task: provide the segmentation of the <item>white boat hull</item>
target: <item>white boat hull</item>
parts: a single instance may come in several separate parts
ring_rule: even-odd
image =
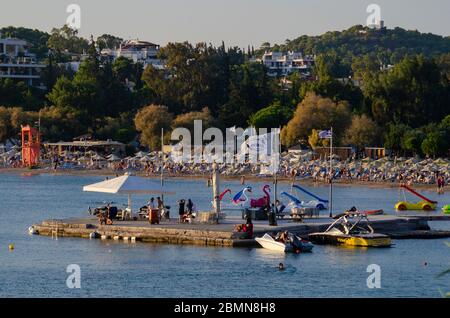
[[[255,239],[263,248],[274,251],[285,252],[287,251],[287,248],[285,244],[280,242],[277,242],[274,240],[269,236],[270,238],[266,237],[269,235],[267,234],[266,234],[261,238],[255,238]]]
[[[302,246],[296,247],[295,247],[291,244],[285,244],[274,240],[273,237],[266,233],[263,237],[254,239],[264,248],[273,251],[288,253],[291,252],[311,252],[313,247],[313,245],[309,242],[303,241],[298,238],[297,238]]]

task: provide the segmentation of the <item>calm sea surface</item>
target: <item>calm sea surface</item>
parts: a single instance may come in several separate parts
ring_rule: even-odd
[[[46,237],[28,235],[27,228],[32,224],[50,218],[60,218],[86,216],[88,206],[100,205],[102,201],[114,201],[118,204],[126,203],[127,197],[82,192],[83,185],[103,180],[105,177],[64,176],[42,175],[28,177],[10,174],[0,174],[0,297],[233,297],[441,297],[441,293],[450,292],[450,275],[438,278],[438,274],[450,267],[450,248],[444,243],[449,240],[396,240],[393,249],[351,249],[327,246],[315,246],[313,254],[287,255],[270,252],[262,249],[242,249],[146,244],[142,243],[132,244],[108,241],[64,238],[54,239]],[[334,206],[336,212],[356,206],[360,209],[383,209],[391,214],[400,193],[394,189],[336,186]],[[165,203],[174,206],[177,198],[191,198],[200,209],[209,209],[211,193],[204,180],[166,180],[167,187],[177,192],[176,196],[168,198]],[[66,267],[72,263],[81,267],[81,289],[70,289],[66,287]],[[381,289],[368,289],[366,282],[369,273],[365,271],[369,264],[378,264],[381,268]],[[444,204],[450,204],[450,194],[438,196],[431,191],[422,191],[428,196]],[[229,187],[235,192],[242,187],[236,182],[223,181],[222,188]],[[133,202],[136,209],[149,199],[144,196],[134,196]],[[328,188],[322,186],[311,189],[323,197],[328,197]],[[449,222],[433,222],[432,227],[450,230]],[[255,196],[261,196],[262,183],[252,182]],[[283,272],[279,272],[276,267],[282,261],[288,268]],[[289,191],[288,184],[280,184],[280,191]],[[11,242],[16,247],[12,252],[7,249]]]

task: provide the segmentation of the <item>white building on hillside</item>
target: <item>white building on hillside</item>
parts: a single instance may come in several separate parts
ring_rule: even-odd
[[[127,58],[131,60],[135,63],[139,63],[143,64],[144,68],[150,65],[158,69],[164,69],[164,61],[158,58],[157,56],[160,46],[149,42],[137,40],[127,40],[122,43],[119,48],[111,50],[112,49],[105,49],[101,51],[101,56],[109,56],[113,58],[113,61],[119,57],[123,57]]]
[[[40,71],[46,67],[46,65],[37,63],[36,56],[37,55],[29,53],[28,49],[30,45],[27,41],[14,38],[7,38],[3,39],[0,34],[0,79],[5,78],[25,82],[29,85],[44,89],[45,87],[41,80]]]
[[[266,52],[259,61],[263,63],[268,69],[268,75],[274,77],[285,76],[293,73],[294,72],[298,72],[305,77],[311,76],[311,69],[314,65],[315,61],[315,56],[309,55],[302,56],[304,55],[299,52],[294,52],[290,51],[286,53],[280,52]]]

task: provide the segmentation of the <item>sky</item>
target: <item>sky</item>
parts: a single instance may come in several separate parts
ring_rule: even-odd
[[[204,42],[219,45],[223,40],[227,46],[237,46],[245,48],[249,45],[259,47],[263,42],[276,43],[284,43],[286,39],[293,39],[301,35],[318,35],[328,31],[340,31],[356,24],[365,24],[369,15],[366,11],[368,5],[374,3],[380,5],[382,18],[388,28],[399,27],[433,33],[446,36],[450,36],[450,0],[444,0],[308,0],[120,0],[16,0],[2,2],[0,9],[0,26],[21,26],[38,29],[49,32],[54,27],[59,27],[65,24],[68,16],[66,9],[69,4],[78,4],[81,9],[81,27],[78,34],[88,38],[91,34],[95,37],[105,33],[111,34],[127,39],[136,39],[145,40],[164,45],[169,42],[189,41],[193,43]]]

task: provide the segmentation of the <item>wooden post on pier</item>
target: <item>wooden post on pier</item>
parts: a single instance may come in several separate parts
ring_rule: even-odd
[[[219,173],[218,168],[216,163],[214,162],[212,166],[213,173],[212,173],[213,193],[214,211],[216,215],[216,223],[219,223],[220,207],[219,193],[220,181]]]

